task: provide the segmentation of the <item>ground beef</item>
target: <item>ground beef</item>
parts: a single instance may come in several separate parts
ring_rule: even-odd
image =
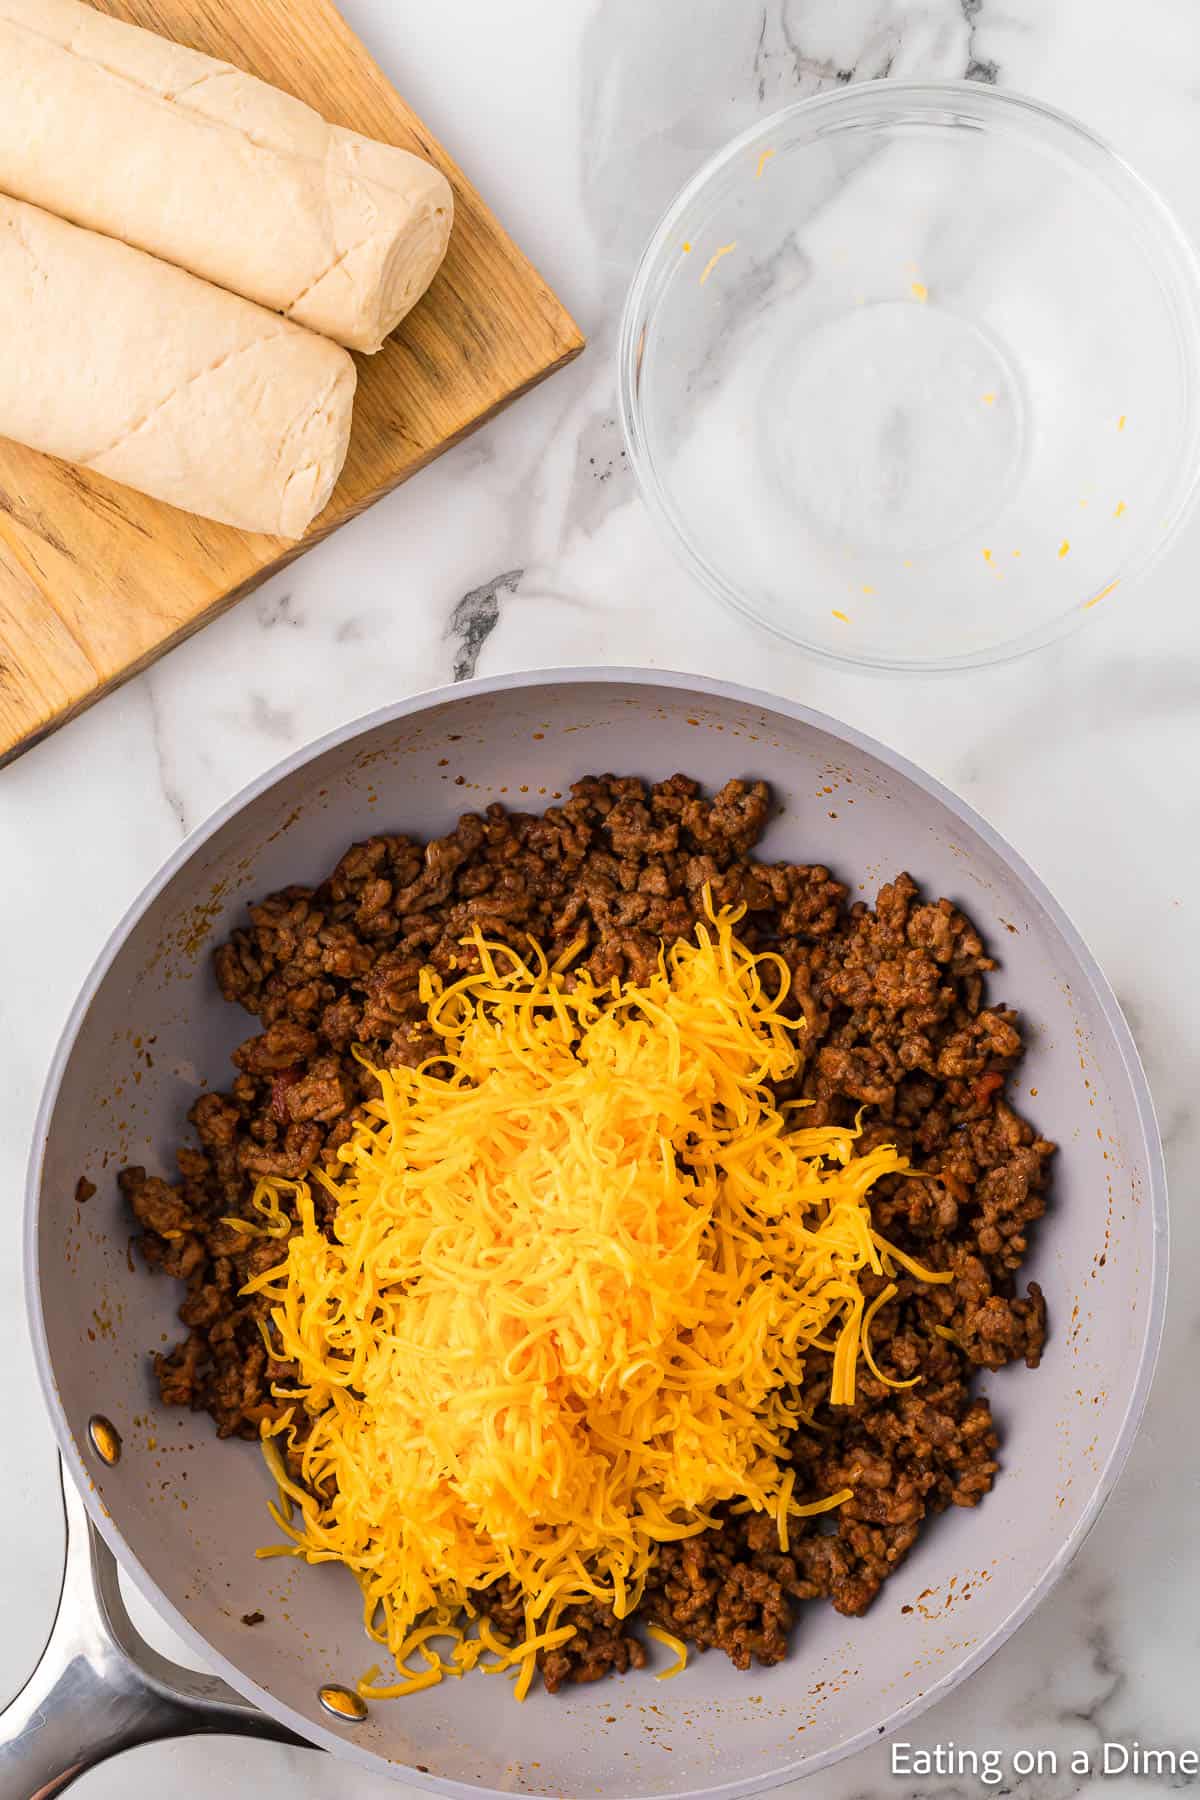
[[[247,1240],[223,1218],[245,1216],[259,1175],[299,1176],[345,1141],[373,1082],[351,1050],[360,1044],[379,1066],[417,1063],[434,1049],[417,988],[426,963],[446,975],[469,966],[461,941],[472,925],[515,944],[532,934],[553,958],[572,948],[598,982],[650,973],[661,943],[691,933],[709,883],[718,904],[745,903],[740,933],[751,948],[777,950],[791,968],[795,1003],[807,1021],[804,1060],[787,1096],[810,1099],[805,1124],[864,1122],[863,1146],[894,1141],[920,1176],[885,1178],[872,1194],[878,1228],[902,1249],[955,1279],[935,1287],[904,1276],[873,1324],[873,1353],[884,1374],[919,1385],[890,1389],[861,1367],[855,1406],[829,1407],[830,1357],[813,1352],[792,1452],[801,1501],[851,1486],[854,1495],[837,1512],[795,1522],[785,1555],[768,1520],[739,1515],[661,1552],[640,1612],[700,1648],[721,1648],[740,1669],[783,1657],[797,1602],[824,1597],[844,1614],[861,1615],[913,1544],[925,1519],[951,1505],[974,1506],[993,1484],[998,1444],[987,1399],[971,1391],[972,1374],[1020,1359],[1036,1367],[1047,1328],[1041,1290],[1016,1285],[1032,1225],[1044,1213],[1051,1145],[1015,1112],[1004,1093],[1023,1050],[1014,1012],[985,998],[985,977],[995,968],[971,922],[947,900],[924,901],[908,874],[899,874],[868,907],[821,866],[758,863],[750,856],[771,812],[766,785],[732,780],[710,800],[684,775],[655,784],[604,775],[575,783],[568,802],[535,816],[492,806],[426,846],[397,834],[354,845],[319,887],[292,887],[261,901],[215,957],[219,989],[261,1023],[233,1055],[237,1073],[228,1093],[204,1093],[189,1114],[199,1146],[180,1149],[174,1185],[130,1167],[118,1179],[141,1229],[144,1259],[187,1285],[180,1315],[189,1335],[154,1361],[163,1403],[210,1412],[220,1436],[258,1437],[261,1421],[281,1412],[270,1390],[295,1372],[267,1355],[257,1324],[268,1302],[238,1298],[241,1285],[279,1255],[277,1245]],[[577,1637],[541,1659],[549,1689],[644,1663],[635,1625],[596,1605],[567,1614]],[[476,1598],[500,1630],[520,1624],[516,1597],[498,1588]]]
[[[618,1620],[612,1610],[595,1601],[564,1609],[558,1625],[574,1627],[575,1636],[560,1649],[540,1654],[539,1664],[542,1680],[551,1693],[567,1682],[577,1684],[593,1682],[611,1671],[622,1673],[645,1666],[646,1654],[642,1642],[629,1627],[629,1621]],[[473,1602],[503,1637],[519,1641],[525,1630],[523,1606],[519,1590],[505,1579],[489,1589],[474,1592]]]

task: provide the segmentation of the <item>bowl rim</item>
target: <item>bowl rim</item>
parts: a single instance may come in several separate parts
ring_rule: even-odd
[[[1023,93],[972,80],[910,81],[885,77],[845,84],[791,102],[752,124],[707,158],[677,191],[662,213],[639,258],[623,306],[616,348],[618,409],[626,451],[642,498],[660,535],[702,585],[732,611],[778,639],[831,666],[884,674],[942,674],[1011,662],[1072,634],[1086,623],[1089,612],[1119,584],[1124,596],[1147,576],[1176,541],[1200,497],[1200,250],[1160,192],[1108,139],[1062,109]],[[696,201],[734,161],[795,120],[884,103],[879,118],[911,108],[933,112],[957,100],[1010,121],[1026,116],[1052,128],[1078,154],[1081,145],[1105,165],[1107,184],[1129,206],[1140,205],[1148,252],[1173,319],[1185,369],[1185,416],[1181,431],[1180,478],[1161,529],[1141,553],[1119,565],[1096,592],[1021,635],[984,649],[942,657],[909,657],[831,649],[757,611],[737,582],[702,555],[658,473],[646,436],[640,392],[640,367],[645,336],[656,310],[655,282],[665,271],[664,251]]]
[[[693,673],[626,666],[575,665],[496,675],[424,690],[350,720],[284,757],[223,803],[179,844],[121,915],[98,954],[65,1022],[47,1072],[35,1120],[26,1173],[22,1243],[25,1313],[44,1401],[61,1453],[95,1528],[151,1607],[206,1664],[240,1694],[302,1738],[357,1766],[457,1800],[506,1800],[499,1790],[394,1765],[274,1698],[248,1672],[215,1649],[153,1579],[107,1509],[89,1475],[55,1381],[47,1334],[38,1229],[43,1168],[52,1119],[80,1028],[112,965],[153,902],[219,831],[270,790],[324,755],[368,734],[463,698],[556,686],[632,686],[754,707],[782,714],[877,759],[925,793],[981,838],[1025,886],[1079,960],[1130,1086],[1145,1155],[1146,1187],[1152,1226],[1148,1302],[1136,1376],[1106,1462],[1096,1473],[1089,1500],[1052,1560],[991,1633],[965,1657],[879,1723],[868,1724],[825,1750],[759,1776],[746,1776],[706,1787],[672,1789],[657,1800],[739,1800],[831,1766],[915,1720],[987,1662],[1054,1589],[1088,1536],[1127,1462],[1149,1396],[1164,1329],[1169,1245],[1165,1159],[1148,1080],[1115,993],[1081,934],[1035,872],[990,824],[935,777],[867,733],[783,695]]]

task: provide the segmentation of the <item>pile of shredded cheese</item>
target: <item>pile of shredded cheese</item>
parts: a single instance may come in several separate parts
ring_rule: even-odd
[[[872,1368],[869,1322],[894,1285],[865,1304],[860,1273],[932,1275],[874,1233],[867,1197],[878,1178],[908,1166],[890,1145],[855,1157],[853,1130],[804,1128],[772,1095],[797,1069],[805,1025],[786,1011],[790,972],[779,956],[750,954],[733,933],[742,913],[710,909],[710,924],[663,953],[649,981],[604,988],[474,935],[476,971],[445,987],[427,970],[421,997],[445,1046],[436,1063],[376,1071],[380,1092],[325,1185],[337,1203],[332,1237],[320,1229],[306,1184],[262,1181],[255,1197],[263,1233],[279,1237],[284,1259],[244,1289],[270,1297],[269,1349],[299,1367],[298,1381],[274,1392],[291,1404],[263,1444],[281,1493],[274,1515],[289,1541],[268,1551],[345,1564],[361,1583],[367,1629],[398,1663],[398,1679],[383,1687],[364,1677],[365,1698],[412,1692],[473,1666],[516,1671],[516,1694],[528,1691],[537,1652],[569,1641],[568,1606],[595,1597],[626,1617],[639,1603],[659,1545],[704,1531],[723,1504],[772,1514],[786,1550],[789,1518],[838,1506],[849,1489],[803,1506],[794,1501],[787,1439],[798,1423],[805,1356],[814,1344],[833,1352],[832,1403],[852,1403],[858,1355]],[[507,1576],[524,1599],[524,1635],[504,1640],[471,1599]],[[299,1462],[298,1482],[279,1453],[279,1433]]]

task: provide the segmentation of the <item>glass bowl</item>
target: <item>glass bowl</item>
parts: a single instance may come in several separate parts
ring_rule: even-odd
[[[1043,105],[975,83],[914,84],[882,81],[847,87],[788,107],[745,133],[707,164],[670,205],[640,263],[625,307],[619,351],[620,405],[629,454],[647,500],[703,581],[727,603],[805,649],[838,661],[895,670],[949,669],[1007,659],[1060,637],[1100,603],[1114,604],[1174,535],[1195,497],[1200,462],[1200,269],[1189,243],[1157,195],[1107,146],[1078,124]]]

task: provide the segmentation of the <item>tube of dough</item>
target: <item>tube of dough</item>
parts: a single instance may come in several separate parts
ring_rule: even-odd
[[[346,456],[357,375],[352,358],[334,343],[143,253],[0,194],[0,317],[4,327],[0,360],[0,434],[191,511],[251,531],[298,538],[327,501]]]
[[[80,225],[127,242],[355,349],[374,352],[430,284],[445,253],[453,217],[452,191],[443,174],[421,158],[328,124],[312,108],[242,71],[103,14],[76,0],[0,0],[0,189]]]

